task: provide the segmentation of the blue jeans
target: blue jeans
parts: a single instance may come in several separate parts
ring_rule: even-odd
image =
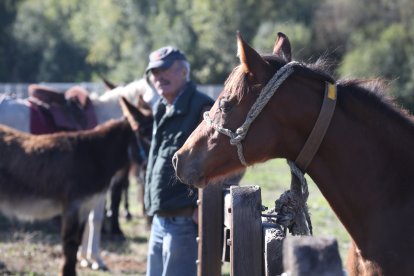
[[[197,266],[196,264],[198,248],[196,238],[198,233],[197,226],[193,221],[191,217],[161,217],[156,214],[153,218],[149,243],[147,263],[147,276],[197,276]]]

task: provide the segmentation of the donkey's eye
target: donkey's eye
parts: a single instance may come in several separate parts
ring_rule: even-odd
[[[219,105],[220,110],[224,113],[226,113],[230,111],[232,107],[232,106],[229,101],[225,99],[221,99]]]

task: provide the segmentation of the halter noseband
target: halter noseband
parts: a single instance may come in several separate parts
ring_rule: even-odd
[[[203,115],[204,120],[220,133],[230,137],[230,145],[235,145],[237,148],[238,156],[242,164],[247,167],[248,165],[243,154],[243,148],[241,142],[247,134],[249,128],[252,123],[260,113],[280,86],[293,72],[296,65],[301,65],[297,62],[293,61],[288,63],[278,70],[271,79],[261,91],[258,98],[249,111],[246,118],[245,122],[234,132],[215,123],[209,116],[209,112],[205,112]],[[336,86],[332,84],[327,84],[327,88],[325,91],[325,95],[321,111],[314,127],[309,137],[295,162],[303,172],[304,172],[317,150],[325,134],[335,108],[336,98]],[[325,100],[329,98],[329,102]]]

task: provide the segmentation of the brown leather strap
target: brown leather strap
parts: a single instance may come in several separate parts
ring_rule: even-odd
[[[323,103],[318,117],[313,129],[310,134],[301,151],[295,161],[295,163],[304,173],[319,148],[328,128],[334,112],[336,104],[337,93],[335,85],[330,83],[326,82],[324,97]]]

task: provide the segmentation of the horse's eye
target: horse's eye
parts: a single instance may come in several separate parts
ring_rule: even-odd
[[[220,110],[224,113],[226,113],[230,111],[232,106],[231,105],[229,101],[225,99],[221,99],[223,100],[220,100],[219,106]]]

